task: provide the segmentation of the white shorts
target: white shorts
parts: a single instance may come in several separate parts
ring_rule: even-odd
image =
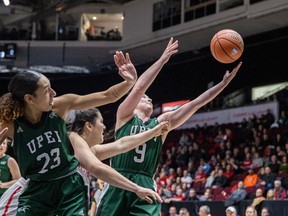
[[[0,216],[15,216],[17,212],[18,202],[19,196],[23,193],[27,186],[29,182],[29,180],[27,180],[22,177],[21,178],[6,190],[0,199]]]

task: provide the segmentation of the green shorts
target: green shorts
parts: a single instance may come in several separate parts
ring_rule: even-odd
[[[81,215],[85,216],[87,213],[87,188],[84,184],[83,177],[77,172],[69,176],[56,180],[44,182],[40,181],[32,181],[31,179],[27,188],[23,194],[19,198],[19,203],[16,216],[40,216],[48,216],[52,215],[65,216]]]
[[[127,215],[134,216],[155,216],[160,215],[161,205],[158,201],[155,201],[151,204],[144,200],[138,197],[135,193],[124,190],[107,184],[103,191],[103,195],[98,206],[96,215],[99,216],[129,216]],[[155,185],[154,181],[151,177],[136,173],[131,173],[121,172],[121,174],[132,181],[140,186],[151,189],[155,191]]]

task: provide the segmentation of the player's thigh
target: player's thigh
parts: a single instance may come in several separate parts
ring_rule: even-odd
[[[85,185],[82,176],[78,173],[76,173],[64,179],[63,180],[59,186],[58,196],[59,202],[57,208],[57,210],[58,216],[77,215],[87,215],[88,209],[88,202],[87,189],[88,189]]]

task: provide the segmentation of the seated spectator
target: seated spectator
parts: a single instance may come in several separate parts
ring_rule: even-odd
[[[189,174],[187,170],[184,170],[183,173],[183,177],[181,177],[181,182],[183,183],[190,184],[190,186],[193,180],[192,178]]]
[[[265,186],[266,190],[268,190],[274,187],[274,182],[276,178],[275,174],[271,173],[271,171],[270,167],[265,167],[265,173],[262,177],[260,183],[261,186]]]
[[[267,207],[263,207],[261,211],[261,216],[269,216],[269,212]]]
[[[266,196],[266,200],[275,200],[275,196],[274,191],[273,189],[269,189],[267,192]]]
[[[281,181],[279,180],[275,180],[274,183],[274,194],[275,200],[282,200],[286,199],[287,195],[287,193],[285,189],[281,186]]]
[[[208,177],[207,177],[205,185],[205,188],[210,187],[212,186],[212,182],[214,181],[216,174],[216,173],[213,169]]]
[[[257,169],[263,166],[264,162],[262,156],[261,158],[259,152],[255,152],[253,155],[252,163],[252,167],[253,169]]]
[[[210,208],[206,205],[204,205],[200,207],[199,210],[199,216],[212,216],[211,213]]]
[[[287,156],[285,156],[287,155],[283,156],[279,167],[279,173],[288,173],[288,169]]]
[[[226,216],[237,216],[237,211],[235,207],[234,206],[230,206],[225,210]]]
[[[237,204],[238,204],[238,202],[245,199],[247,194],[246,189],[245,191],[243,181],[239,181],[237,187],[238,185],[238,188],[232,192],[232,194],[225,200],[224,205],[226,207],[231,206]]]
[[[266,199],[263,194],[263,190],[260,188],[259,187],[256,191],[255,196],[251,205],[255,207],[259,205],[261,202],[262,204],[262,201]]]
[[[224,173],[223,171],[223,176],[227,177],[228,181],[231,181],[234,176],[234,172],[233,168],[231,164],[227,164]]]
[[[196,171],[195,176],[193,182],[200,182],[204,184],[206,181],[206,175],[203,171],[203,167],[200,165],[198,168],[197,173]]]
[[[211,188],[210,190],[209,188],[205,190],[204,195],[202,195],[199,199],[199,201],[212,201],[212,199]]]
[[[186,198],[185,194],[184,194],[182,189],[179,187],[176,189],[176,194],[174,195],[170,198],[166,198],[165,201],[166,203],[170,203],[172,201],[182,201],[186,199]]]
[[[280,167],[277,156],[276,155],[272,155],[270,158],[269,165],[268,165],[271,170],[272,173],[277,174],[279,171],[279,167]]]
[[[209,163],[205,162],[205,161],[202,157],[200,160],[200,166],[202,166],[203,170],[203,171],[206,175],[207,176],[210,174],[211,170],[211,165]]]
[[[258,176],[256,173],[255,174],[253,169],[249,169],[248,172],[248,173],[244,179],[244,186],[246,187],[250,187],[255,186],[258,182],[259,178],[258,180]]]
[[[183,207],[183,209],[182,207],[179,211],[179,216],[190,216],[190,214],[188,210],[188,209]]]
[[[169,216],[180,216],[177,214],[177,210],[175,206],[171,206],[169,209]]]
[[[242,163],[241,167],[243,170],[247,170],[251,168],[252,168],[252,160],[251,155],[248,151],[245,156],[245,158],[243,162]]]
[[[230,158],[229,163],[232,167],[234,171],[234,173],[238,173],[242,171],[238,163],[234,158]]]
[[[217,175],[213,181],[212,184],[212,188],[216,188],[219,187],[223,188],[227,185],[228,181],[227,177],[223,176],[223,171],[224,170],[220,169],[217,174]]]
[[[257,216],[257,212],[255,208],[256,207],[250,206],[248,206],[245,211],[245,216]]]
[[[179,140],[179,145],[183,147],[184,146],[188,146],[192,144],[192,138],[189,132],[187,131],[183,131]]]
[[[194,188],[190,188],[188,195],[186,198],[186,201],[199,201],[199,197],[198,199],[196,191]]]

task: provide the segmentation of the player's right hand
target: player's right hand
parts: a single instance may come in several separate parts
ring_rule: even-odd
[[[152,129],[153,130],[155,131],[155,136],[159,136],[165,134],[163,133],[168,132],[169,123],[168,121],[165,121],[161,122]]]

